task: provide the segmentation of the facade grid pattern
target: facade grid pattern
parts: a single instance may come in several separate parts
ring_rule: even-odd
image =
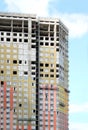
[[[69,130],[68,116],[69,116],[69,97],[68,74],[69,65],[68,56],[68,30],[65,26],[59,19],[51,18],[36,17],[36,15],[30,14],[31,15],[26,14],[4,13],[0,13],[0,130]]]

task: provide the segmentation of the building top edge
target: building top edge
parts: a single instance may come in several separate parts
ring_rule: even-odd
[[[5,17],[20,17],[18,18],[22,17],[25,18],[23,17],[28,18],[32,18],[36,19],[40,22],[51,22],[54,23],[52,22],[56,23],[55,22],[59,24],[64,28],[65,28],[68,33],[68,29],[59,18],[51,17],[39,17],[35,14],[22,13],[8,12],[0,12],[0,16]]]
[[[11,17],[28,17],[26,18],[32,17],[36,17],[36,14],[32,14],[24,13],[18,13],[12,12],[14,13],[10,12],[0,12],[0,16],[4,16],[2,17],[6,16]]]
[[[64,28],[66,28],[64,29],[68,32],[69,29],[67,27],[62,21],[60,18],[50,17],[38,17],[38,20],[41,22],[50,23],[48,22],[52,23],[51,22],[55,24],[55,22],[62,26]]]

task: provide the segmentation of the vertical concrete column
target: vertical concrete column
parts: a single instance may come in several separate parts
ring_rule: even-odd
[[[10,130],[13,130],[13,87],[11,87],[10,90]]]
[[[49,85],[48,88],[48,130],[50,130],[50,102],[51,98],[50,93],[50,89],[51,85]]]
[[[45,130],[45,85],[43,85],[43,130]]]
[[[6,130],[6,91],[7,85],[6,87],[6,82],[4,82],[4,130]]]
[[[56,130],[56,86],[54,84],[54,130]]]

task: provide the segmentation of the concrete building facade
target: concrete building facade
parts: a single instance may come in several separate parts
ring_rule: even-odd
[[[65,26],[59,19],[51,18],[46,18],[38,17],[35,15],[30,14],[0,13],[0,130],[69,130],[68,119],[69,94],[68,79],[68,63],[69,65],[68,56],[68,30]]]

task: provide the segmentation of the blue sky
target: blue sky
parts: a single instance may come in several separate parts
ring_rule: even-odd
[[[80,0],[73,0],[75,1],[67,0],[57,0],[59,1],[55,2],[55,5],[57,9],[57,11],[59,7],[59,11],[65,13],[87,13],[88,11],[87,0],[82,0],[84,1]]]
[[[70,114],[69,118],[70,128],[69,130],[88,130],[88,76],[87,78],[88,72],[88,1],[86,0],[41,0],[0,0],[0,11],[9,12],[16,12],[33,13],[37,14],[39,16],[50,16],[59,17],[65,24],[68,27],[69,31],[69,67],[69,85],[71,93],[70,94]]]

